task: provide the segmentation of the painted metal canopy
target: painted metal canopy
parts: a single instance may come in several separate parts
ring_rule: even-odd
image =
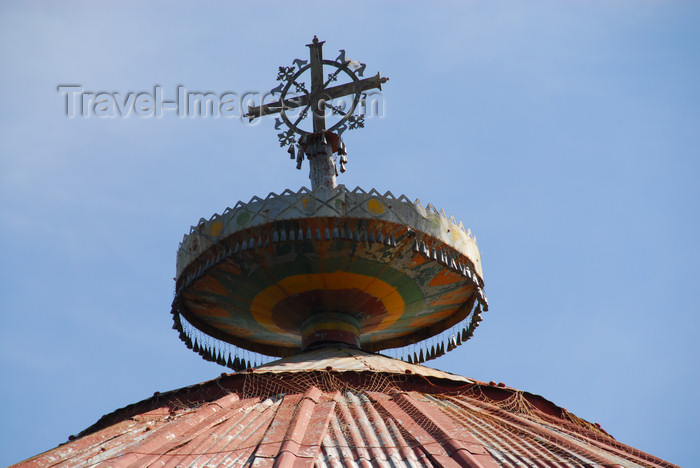
[[[465,321],[464,332],[454,338],[455,344],[469,338],[480,320],[480,311],[487,308],[483,287],[480,258],[475,239],[463,226],[432,207],[387,193],[350,191],[340,186],[332,190],[323,188],[271,194],[265,199],[256,198],[198,223],[184,239],[178,251],[176,297],[172,307],[176,324],[184,340],[188,339],[181,325],[181,318],[208,335],[248,350],[274,356],[284,356],[324,341],[344,342],[370,351],[407,345],[432,336]]]

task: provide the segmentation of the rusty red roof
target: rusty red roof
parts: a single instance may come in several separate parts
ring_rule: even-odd
[[[493,383],[488,384],[369,353],[331,348],[283,360],[244,373],[226,374],[208,382],[157,395],[109,414],[67,443],[16,465],[21,467],[42,466],[320,466],[442,466],[497,467],[534,466],[540,467],[577,466],[670,467],[676,466],[619,442],[599,427],[574,415],[539,396]]]

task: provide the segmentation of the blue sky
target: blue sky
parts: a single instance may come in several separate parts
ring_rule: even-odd
[[[326,57],[335,58],[338,48],[392,79],[384,88],[385,117],[369,119],[365,129],[345,134],[350,163],[339,181],[349,187],[377,188],[435,204],[470,227],[479,240],[490,307],[473,340],[429,365],[485,381],[495,380],[542,395],[582,417],[598,423],[619,440],[680,465],[692,466],[700,414],[694,401],[700,379],[698,272],[700,227],[700,4],[680,1],[544,2],[470,2],[427,4],[416,2],[330,4],[323,2],[269,3],[262,7],[231,3],[131,2],[3,3],[0,7],[0,219],[0,367],[3,377],[0,387],[0,466],[12,463],[51,448],[95,422],[103,414],[163,391],[214,378],[224,369],[187,350],[170,326],[176,246],[192,224],[241,200],[308,184],[306,171],[298,171],[278,144],[271,119],[253,127],[231,118],[180,118],[169,112],[161,118],[67,118],[59,84],[79,84],[87,91],[150,92],[159,84],[170,99],[179,84],[196,91],[266,91],[275,86],[277,67],[308,55],[306,45],[316,33],[325,42]]]

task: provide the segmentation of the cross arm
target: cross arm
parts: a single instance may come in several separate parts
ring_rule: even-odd
[[[242,117],[248,117],[250,121],[258,117],[279,113],[283,108],[288,109],[306,106],[306,105],[310,104],[310,99],[309,95],[305,95],[296,97],[259,106],[248,106],[248,112]]]
[[[380,72],[371,77],[330,88],[325,89],[325,94],[333,99],[373,89],[377,89],[381,90],[381,84],[387,82],[388,78],[380,76]]]
[[[381,84],[386,82],[389,78],[381,77],[379,72],[377,75],[371,77],[326,89],[321,91],[321,96],[333,99],[373,89],[381,89]],[[284,109],[296,108],[306,106],[312,103],[313,96],[308,94],[259,106],[249,106],[248,113],[243,116],[248,117],[251,121],[256,118],[277,113]]]

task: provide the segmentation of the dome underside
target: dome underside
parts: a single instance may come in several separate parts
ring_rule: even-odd
[[[460,466],[483,467],[539,466],[582,466],[667,467],[676,466],[616,441],[597,426],[583,420],[539,396],[509,388],[440,376],[439,370],[420,375],[422,366],[411,366],[410,374],[394,372],[401,362],[389,365],[394,371],[384,373],[381,369],[387,358],[373,360],[372,355],[364,355],[365,364],[381,368],[365,372],[334,369],[358,368],[354,356],[333,356],[324,360],[330,370],[318,371],[305,370],[303,362],[275,364],[277,372],[267,372],[265,368],[242,374],[224,375],[217,380],[155,396],[106,416],[73,441],[22,463],[17,466],[65,466],[101,464],[108,466],[144,466],[154,464],[169,466],[380,466]],[[322,364],[316,359],[310,360],[316,368]],[[279,372],[285,365],[291,372]]]
[[[437,239],[413,232],[409,227],[388,222],[362,219],[312,218],[272,223],[236,233],[221,241],[186,270],[179,281],[174,310],[202,331],[216,338],[262,354],[281,356],[292,354],[302,348],[302,333],[306,324],[328,313],[345,316],[347,320],[358,327],[360,347],[370,351],[403,346],[437,334],[468,317],[477,301],[485,303],[479,282],[468,259]]]

